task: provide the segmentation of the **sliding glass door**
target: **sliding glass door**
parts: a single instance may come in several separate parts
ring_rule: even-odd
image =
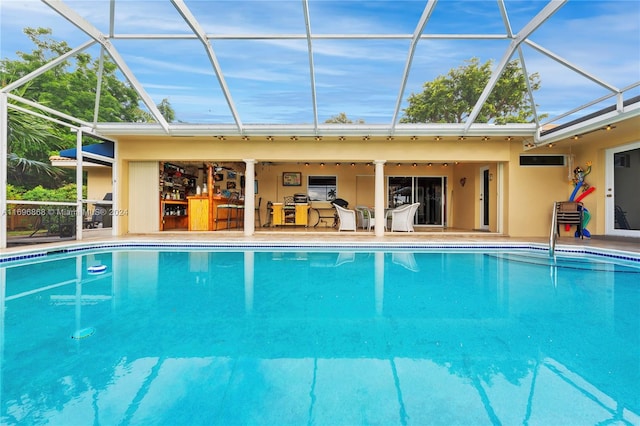
[[[433,177],[400,176],[396,177],[388,177],[388,207],[393,208],[412,203],[419,202],[420,204],[416,214],[414,225],[446,226],[445,213],[446,205],[444,197],[446,185],[446,177]]]
[[[640,237],[640,199],[637,195],[637,187],[640,180],[640,142],[627,145],[606,151],[606,190],[605,194],[606,212],[605,218],[607,235],[614,235]]]

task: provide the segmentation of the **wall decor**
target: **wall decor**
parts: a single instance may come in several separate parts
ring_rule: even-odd
[[[283,186],[301,186],[301,172],[283,172]]]

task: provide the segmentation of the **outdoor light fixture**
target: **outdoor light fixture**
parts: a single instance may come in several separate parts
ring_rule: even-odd
[[[458,137],[459,142],[460,141],[463,141],[467,138],[463,136],[459,136],[461,137]]]
[[[346,139],[347,138],[343,136],[339,136],[338,139],[340,141],[345,141]]]
[[[415,167],[417,166],[417,163],[413,163],[412,166]]]
[[[490,140],[490,137],[485,136],[481,139],[484,141]]]
[[[351,166],[355,166],[355,163],[353,162],[352,161]]]
[[[320,136],[316,136],[315,139],[317,141],[321,141],[322,139],[322,137]]]
[[[400,167],[401,165],[401,163],[397,163],[397,166]]]
[[[265,138],[269,141],[274,141],[274,137],[272,136],[268,136]]]
[[[413,141],[417,140],[419,138],[416,136],[411,136],[410,140],[411,139]]]
[[[550,148],[551,148],[555,145],[553,143],[549,143],[548,146]]]
[[[504,139],[507,141],[511,141],[513,138],[510,136],[509,136]]]
[[[309,166],[309,163],[307,162],[305,162],[305,166]]]
[[[427,165],[428,167],[432,167],[432,163],[428,163]]]
[[[573,135],[572,139],[576,140],[581,137],[585,135],[599,131],[609,131],[616,128],[617,127],[610,124],[609,124],[604,127],[599,128],[586,132],[579,134]]]
[[[443,167],[448,167],[448,163],[443,163]]]
[[[319,166],[323,166],[326,164],[323,162],[319,164],[321,165]]]
[[[363,141],[367,141],[370,140],[370,136],[366,135],[367,136],[363,136],[362,139]]]
[[[246,136],[242,136],[242,138],[245,142],[246,141],[250,140],[250,137],[245,135]]]
[[[437,136],[434,138],[436,141],[440,141],[442,138],[439,136]]]
[[[334,165],[339,166],[342,164],[339,162],[338,162]]]
[[[227,140],[226,139],[226,137],[221,135],[217,137],[219,138],[218,139],[221,141]]]
[[[289,138],[293,141],[297,141],[298,139],[298,137],[297,136],[293,136]]]
[[[579,136],[578,135],[574,135],[573,138],[575,140],[579,139]]]
[[[391,141],[394,140],[394,137],[390,136],[387,136],[387,141]]]

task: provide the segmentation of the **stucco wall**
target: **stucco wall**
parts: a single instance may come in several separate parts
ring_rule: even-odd
[[[266,221],[266,201],[281,202],[285,196],[307,192],[307,179],[309,175],[333,175],[337,177],[338,197],[348,200],[351,207],[374,204],[374,166],[368,162],[386,157],[385,176],[446,176],[449,184],[446,198],[453,208],[472,216],[478,213],[475,193],[469,195],[469,201],[454,192],[458,167],[462,167],[466,161],[483,159],[486,165],[490,159],[508,159],[508,144],[502,143],[473,142],[461,144],[426,142],[419,143],[410,140],[380,141],[295,141],[268,142],[262,141],[223,141],[213,138],[122,137],[118,142],[118,156],[121,169],[128,172],[127,164],[131,161],[170,161],[240,162],[244,159],[256,159],[257,199],[262,198],[261,210],[263,221]],[[300,171],[302,175],[302,185],[298,187],[286,187],[282,185],[282,172]],[[136,199],[136,192],[149,190],[128,185],[125,173],[121,188],[133,191],[132,195],[121,198],[121,209],[130,208],[128,199]],[[448,210],[446,219],[449,226],[460,228],[451,214]],[[477,184],[471,182],[476,179],[478,171],[476,167],[468,188],[476,188]],[[470,219],[463,226],[470,229],[478,226],[473,223],[478,219]],[[129,232],[129,225],[121,223],[120,232]],[[492,230],[495,230],[495,209],[492,208]],[[443,167],[442,162],[449,162],[449,167]],[[495,164],[492,171],[495,176]],[[456,165],[454,159],[460,162]],[[433,163],[430,167],[427,162]]]
[[[183,161],[240,162],[244,159],[255,159],[259,192],[255,197],[262,197],[262,214],[265,221],[267,201],[280,202],[285,196],[300,192],[306,193],[307,176],[312,175],[336,175],[338,180],[338,197],[349,200],[351,208],[357,205],[373,205],[374,167],[366,163],[379,159],[386,159],[385,176],[447,176],[448,182],[446,221],[449,227],[465,229],[479,229],[479,179],[480,167],[487,166],[494,179],[490,182],[490,196],[491,202],[489,231],[499,231],[498,213],[501,208],[504,213],[504,233],[519,237],[544,237],[549,235],[553,202],[567,200],[572,190],[570,168],[593,161],[592,172],[587,181],[598,188],[596,194],[585,199],[585,204],[594,217],[588,229],[595,235],[604,233],[604,155],[605,149],[633,141],[608,138],[586,145],[564,143],[555,148],[541,147],[525,153],[529,154],[561,154],[575,159],[563,167],[523,167],[519,165],[520,154],[524,153],[521,141],[455,142],[413,141],[408,138],[397,138],[393,141],[379,140],[364,141],[354,140],[339,141],[328,138],[318,141],[306,139],[294,141],[284,137],[269,142],[260,137],[250,141],[234,140],[221,140],[211,137],[173,138],[167,137],[130,136],[118,138],[118,155],[121,178],[119,183],[121,209],[128,209],[128,199],[133,199],[138,191],[148,191],[148,188],[135,188],[129,185],[127,165],[129,161]],[[301,171],[303,184],[299,187],[283,187],[282,172]],[[498,172],[500,164],[504,173],[501,188]],[[120,233],[128,232],[128,224],[121,224]],[[441,166],[442,161],[451,165],[446,169]],[[459,183],[463,176],[466,180],[464,187]],[[500,194],[503,204],[498,205]],[[427,162],[432,162],[434,166],[428,167]]]
[[[601,132],[602,136],[597,142],[586,145],[579,143],[579,139],[572,147],[572,151],[574,154],[574,167],[580,166],[584,169],[588,161],[592,161],[592,168],[591,173],[584,179],[588,184],[596,188],[594,193],[584,198],[583,202],[591,214],[591,221],[588,226],[588,228],[592,235],[601,235],[605,234],[605,226],[606,208],[605,204],[607,195],[612,193],[606,185],[606,167],[607,167],[605,155],[607,149],[621,146],[640,141],[640,129],[636,135],[629,135],[621,139],[615,138],[615,134],[609,135],[605,132]],[[570,185],[569,189],[574,188]]]

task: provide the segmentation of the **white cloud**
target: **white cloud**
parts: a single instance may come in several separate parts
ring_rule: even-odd
[[[279,122],[287,117],[310,121],[310,72],[306,38],[258,40],[213,39],[212,44],[230,91],[245,122]],[[532,40],[577,66],[611,84],[622,87],[640,80],[640,7],[637,2],[616,0],[605,2],[569,2],[533,34]],[[353,116],[384,120],[394,107],[410,45],[410,40],[354,40],[316,39],[312,42],[319,109],[333,114],[344,111]],[[199,40],[116,40],[113,44],[155,100],[169,97],[180,118],[209,117],[212,104],[217,118],[230,116],[215,73]],[[298,1],[185,1],[208,35],[250,35],[305,34],[302,4]],[[313,1],[309,2],[312,34],[412,34],[425,6],[425,1]],[[417,45],[404,96],[421,89],[423,83],[464,64],[465,60],[475,56],[483,62],[489,59],[499,61],[510,41],[422,40]],[[2,57],[13,57],[16,50],[32,50],[28,40],[21,32],[24,26],[53,27],[55,39],[65,39],[72,48],[88,39],[87,35],[38,0],[1,0]],[[524,45],[527,70],[541,74],[542,88],[536,96],[541,111],[559,111],[565,107],[569,109],[606,93],[603,88]],[[115,33],[142,34],[192,34],[189,28],[170,1],[116,0]],[[459,2],[451,0],[438,3],[425,32],[504,33],[504,25],[495,1]],[[67,4],[102,31],[108,32],[109,2],[67,0]],[[513,29],[516,33],[546,5],[546,1],[507,1],[506,6]]]

